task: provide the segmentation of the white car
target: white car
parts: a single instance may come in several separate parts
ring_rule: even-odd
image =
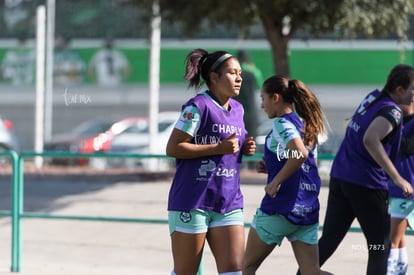
[[[10,120],[4,119],[0,117],[0,151],[4,151],[11,150],[18,151],[19,149],[19,143],[15,134],[13,130],[13,124]]]
[[[149,132],[149,125],[143,129],[141,124],[139,128],[134,126],[124,130],[122,134],[118,135],[113,139],[109,153],[144,154],[148,154],[165,155],[166,146],[170,135],[180,115],[180,112],[160,112],[158,115],[158,134],[154,139],[156,143],[155,151],[149,152],[150,139]],[[164,171],[170,169],[174,164],[174,160],[166,157],[164,158],[121,158],[123,159],[113,158],[107,160],[110,167],[116,167],[133,168],[140,167],[148,169]]]

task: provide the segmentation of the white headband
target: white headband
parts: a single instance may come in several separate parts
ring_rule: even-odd
[[[232,57],[232,55],[228,53],[225,54],[221,56],[221,57],[217,59],[211,67],[207,75],[207,76],[212,72],[218,68],[224,61],[231,57]]]

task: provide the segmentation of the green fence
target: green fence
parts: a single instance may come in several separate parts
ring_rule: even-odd
[[[12,238],[11,251],[12,255],[11,272],[20,272],[21,268],[22,249],[21,222],[23,218],[56,219],[65,219],[78,220],[97,221],[120,222],[149,223],[167,224],[168,220],[158,219],[126,218],[120,217],[96,216],[60,215],[53,215],[48,213],[36,212],[25,212],[23,208],[24,196],[24,165],[25,159],[32,159],[36,157],[52,158],[168,158],[164,155],[138,154],[117,154],[113,153],[103,154],[102,153],[92,154],[60,152],[46,152],[42,153],[28,152],[22,152],[19,154],[13,151],[0,152],[0,156],[5,156],[11,158],[12,172],[11,182],[12,186],[11,211],[0,211],[0,216],[10,216],[12,220]],[[335,155],[329,154],[320,154],[317,159],[324,160],[332,160]],[[260,155],[244,157],[245,162],[261,160],[262,156]],[[361,232],[360,227],[351,227],[349,232]],[[198,275],[202,275],[203,271],[203,263],[201,263]],[[414,230],[407,230],[407,235],[414,235]],[[249,222],[244,225],[249,228]],[[320,230],[323,228],[320,225]]]

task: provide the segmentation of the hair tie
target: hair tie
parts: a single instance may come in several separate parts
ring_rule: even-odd
[[[288,89],[294,89],[295,87],[295,85],[294,80],[288,80]]]
[[[209,53],[206,53],[202,55],[199,61],[199,64],[202,65],[203,65],[203,63],[207,60],[208,54]]]
[[[285,95],[284,99],[288,102],[293,103],[294,101],[296,87],[295,86],[295,80],[288,80],[288,86],[286,90],[285,91]]]

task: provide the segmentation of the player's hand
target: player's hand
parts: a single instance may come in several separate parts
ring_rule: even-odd
[[[233,133],[233,134],[221,142],[220,147],[223,154],[232,154],[237,152],[240,150],[239,145],[239,140],[236,136],[236,133]]]
[[[254,154],[256,149],[256,144],[253,138],[254,137],[248,137],[245,141],[243,147],[243,154],[246,155],[250,156]]]

